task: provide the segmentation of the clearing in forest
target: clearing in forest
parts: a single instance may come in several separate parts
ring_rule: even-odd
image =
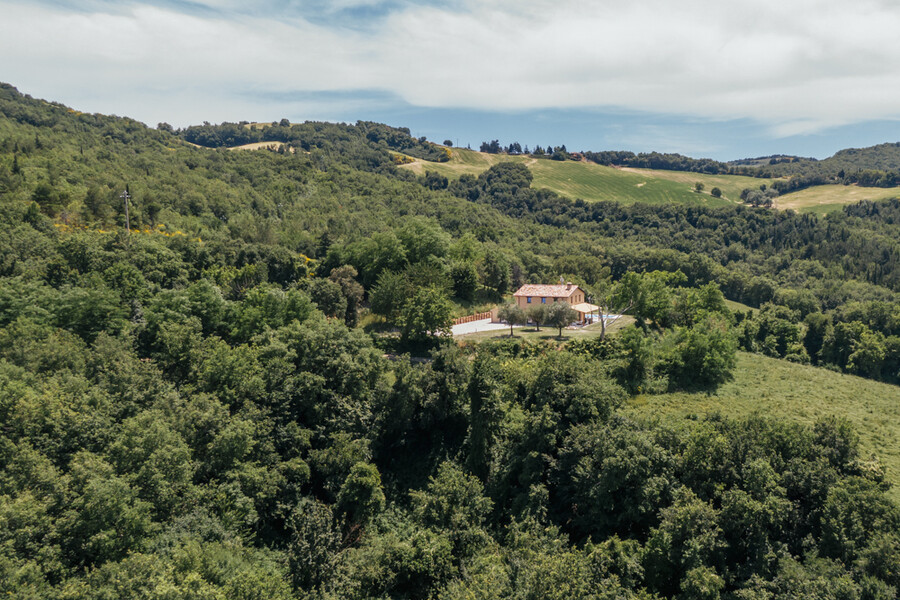
[[[233,150],[242,150],[277,149],[285,145],[283,142],[273,141],[265,141],[261,142],[257,142],[231,147],[228,149]]]

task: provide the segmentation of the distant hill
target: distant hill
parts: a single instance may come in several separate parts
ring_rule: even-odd
[[[762,183],[772,184],[772,180],[762,180],[741,176],[672,170],[606,166],[585,160],[580,161],[540,159],[522,155],[493,154],[458,148],[454,148],[449,162],[438,164],[422,160],[414,160],[401,167],[421,175],[431,171],[449,178],[457,178],[464,174],[477,175],[496,164],[507,162],[525,164],[533,174],[535,187],[548,189],[566,197],[588,201],[616,201],[624,204],[645,203],[658,205],[668,203],[709,206],[726,206],[740,203],[741,190],[748,187],[756,187]],[[715,197],[709,192],[718,186],[722,193],[721,197]],[[694,187],[697,182],[704,184],[702,192],[696,192]]]
[[[312,122],[297,124],[284,120],[270,124],[246,122],[196,125],[172,132],[190,143],[207,148],[240,147],[268,142],[281,142],[307,150],[336,127],[342,129],[342,137],[357,140],[373,148],[394,153],[395,162],[412,163],[408,168],[421,173],[423,163],[455,163],[436,171],[449,177],[465,172],[476,174],[498,162],[508,160],[525,161],[535,174],[535,184],[566,196],[592,201],[614,199],[624,203],[643,202],[656,203],[675,202],[721,206],[740,201],[741,191],[765,185],[785,194],[827,185],[853,185],[865,188],[892,188],[900,185],[900,143],[887,143],[866,148],[841,150],[825,160],[787,155],[775,155],[725,162],[694,158],[675,153],[615,151],[566,152],[564,147],[552,153],[538,149],[536,154],[523,154],[518,144],[504,149],[496,141],[483,145],[479,159],[472,150],[451,149],[411,135],[409,128],[398,128],[362,120],[351,126]],[[780,207],[824,212],[861,199],[873,200],[896,196],[888,192],[827,189],[805,192],[802,197],[777,203]],[[642,170],[638,177],[633,170],[621,178],[602,168],[592,169],[588,165]],[[694,192],[693,185],[702,183],[706,194]],[[721,197],[710,194],[715,187],[722,192]]]
[[[606,166],[678,171],[706,174],[735,175],[763,178],[790,178],[795,180],[783,187],[782,192],[825,183],[858,184],[877,187],[892,187],[900,185],[900,143],[887,143],[866,148],[841,150],[831,157],[823,160],[781,154],[723,162],[705,158],[695,158],[675,153],[617,151],[613,150],[600,151],[566,152],[565,147],[544,149],[537,147],[530,156],[534,158],[549,158],[557,161],[582,160]],[[524,155],[517,143],[503,149],[495,139],[491,144],[483,143],[480,150],[492,154]]]
[[[703,158],[697,159],[679,154],[654,152],[638,153],[627,151],[603,151],[567,152],[564,147],[543,150],[539,147],[531,154],[530,158],[549,158],[557,162],[584,161],[606,166],[685,172],[712,175],[733,175],[765,179],[781,179],[772,185],[781,194],[826,184],[856,185],[867,187],[891,188],[900,185],[900,144],[888,143],[867,148],[842,150],[826,160],[785,155],[775,155],[737,160],[725,163]],[[505,150],[495,141],[490,144],[482,144],[482,150],[495,155]],[[505,148],[509,156],[522,156],[517,143]]]
[[[244,147],[251,144],[263,144],[267,142],[293,143],[305,150],[316,144],[316,139],[336,128],[342,129],[343,136],[365,143],[376,148],[397,152],[425,160],[441,162],[449,159],[449,150],[428,141],[423,137],[417,138],[412,137],[408,128],[396,128],[375,122],[359,121],[354,125],[339,125],[317,122],[291,123],[285,119],[269,124],[251,124],[247,122],[195,125],[173,132],[189,143],[208,148],[233,147]],[[163,124],[163,128],[172,129]]]
[[[476,176],[494,165],[505,162],[522,163],[533,173],[535,187],[547,189],[569,198],[590,202],[615,201],[624,204],[644,203],[658,205],[669,203],[714,207],[740,204],[743,189],[755,189],[762,185],[775,188],[785,188],[785,192],[774,202],[774,207],[805,212],[825,213],[862,200],[874,200],[897,197],[897,189],[846,185],[830,181],[791,189],[789,176],[767,177],[677,170],[607,166],[588,161],[539,159],[532,156],[486,153],[454,147],[450,160],[440,164],[419,159],[411,160],[401,168],[423,175],[430,171],[452,180],[466,174]],[[721,190],[721,197],[711,195],[714,188]],[[695,188],[698,182],[704,187],[699,193]]]
[[[792,156],[780,155],[754,159],[746,159],[729,163],[736,165],[754,165],[766,170],[777,172],[783,175],[803,174],[817,168],[855,170],[875,169],[887,171],[900,169],[900,142],[896,143],[885,143],[873,146],[861,148],[851,148],[840,150],[830,157],[822,160]]]
[[[761,164],[765,160],[753,159],[731,163],[737,165],[754,164],[759,176],[772,177],[789,177],[793,181],[784,189],[797,189],[825,183],[857,184],[865,186],[882,187],[894,187],[900,184],[900,143],[886,143],[864,148],[853,148],[841,150],[829,158],[821,160],[806,158],[779,156],[769,158],[768,164]]]
[[[845,149],[826,159],[820,160],[813,158],[784,155],[775,155],[731,161],[726,163],[705,159],[697,159],[677,154],[666,154],[655,152],[637,154],[625,151],[584,152],[579,154],[589,161],[604,165],[694,172],[698,173],[740,175],[763,178],[789,178],[797,180],[783,188],[787,190],[825,183],[857,184],[876,187],[892,187],[900,185],[900,143],[885,143],[870,147]]]
[[[698,159],[674,153],[615,151],[589,151],[568,153],[564,150],[552,153],[524,154],[517,148],[507,153],[495,142],[482,145],[485,166],[501,160],[539,160],[564,165],[574,162],[589,163],[601,166],[691,173],[697,175],[727,175],[779,181],[770,183],[782,194],[820,185],[833,184],[888,188],[900,185],[900,143],[887,143],[865,148],[841,150],[825,160],[787,155],[775,155],[724,162],[704,158]],[[398,128],[362,120],[353,125],[338,126],[313,122],[294,124],[284,119],[279,122],[252,124],[248,122],[195,125],[173,132],[189,143],[209,148],[248,146],[255,143],[273,142],[292,143],[307,150],[312,140],[325,129],[342,126],[345,133],[371,146],[428,162],[449,162],[452,150],[421,138],[412,137],[408,128]],[[661,190],[659,194],[637,193],[633,201],[696,201],[694,196],[684,196],[682,188]],[[699,178],[708,191],[715,187],[732,187],[738,180],[707,180]],[[605,195],[587,185],[583,199],[605,199]],[[470,165],[480,161],[464,157],[465,150],[457,149],[457,156]],[[761,183],[743,181],[744,188],[758,187]],[[547,185],[549,189],[571,196],[566,190]],[[542,163],[543,170],[554,171],[553,167]],[[631,201],[632,194],[625,194],[623,201]],[[735,200],[739,195],[739,191],[729,195]],[[680,182],[684,179],[668,177]],[[540,173],[536,173],[540,185]]]
[[[805,158],[796,156],[784,155],[773,155],[769,156],[741,159],[733,161],[729,161],[727,164],[735,166],[752,167],[765,167],[782,163],[791,163],[801,161],[817,161],[813,158]]]

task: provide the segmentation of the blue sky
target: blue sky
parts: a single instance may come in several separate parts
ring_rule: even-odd
[[[163,120],[179,127],[204,121],[277,120],[379,121],[410,128],[415,134],[475,146],[489,139],[532,145],[564,144],[571,150],[620,149],[675,152],[724,160],[778,153],[825,157],[840,149],[900,140],[900,43],[900,5],[888,0],[758,0],[750,4],[719,0],[592,0],[462,0],[419,2],[400,0],[261,0],[125,1],[93,0],[0,0],[0,79],[34,96],[60,101],[82,110],[131,116],[153,125]]]

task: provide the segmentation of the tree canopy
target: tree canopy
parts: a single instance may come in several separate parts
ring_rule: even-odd
[[[623,407],[663,391],[681,391],[699,403],[732,375],[737,348],[892,382],[900,380],[900,313],[897,308],[900,202],[861,203],[825,218],[740,206],[719,209],[584,204],[535,188],[525,165],[508,163],[436,186],[396,166],[401,154],[441,160],[441,150],[404,130],[362,122],[352,125],[286,122],[150,129],[131,119],[84,113],[24,96],[5,84],[0,87],[0,437],[0,595],[27,598],[784,598],[894,598],[900,582],[900,517],[883,464],[861,450],[858,432],[840,417],[798,421],[696,414],[688,420],[641,419]],[[608,293],[639,322],[605,339],[527,341],[520,336],[457,345],[446,334],[455,312],[499,300],[521,283],[555,281],[561,274]],[[573,317],[564,303],[534,304],[528,317],[561,330]],[[254,139],[285,142],[271,151],[231,152],[223,147]],[[121,194],[127,184],[132,200],[127,231]],[[516,309],[504,309],[510,325],[523,319]]]

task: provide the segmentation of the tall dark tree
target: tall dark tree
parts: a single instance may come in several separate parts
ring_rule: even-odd
[[[467,466],[482,481],[486,481],[490,471],[491,451],[498,433],[501,414],[498,384],[497,366],[492,358],[480,354],[474,362],[468,385],[468,392],[470,412],[469,431],[466,443],[468,451]]]
[[[344,266],[333,269],[328,278],[339,285],[342,293],[346,301],[345,322],[348,327],[355,327],[358,319],[358,311],[360,304],[363,300],[364,292],[362,285],[357,282],[356,278],[358,274],[355,268],[349,265]]]

